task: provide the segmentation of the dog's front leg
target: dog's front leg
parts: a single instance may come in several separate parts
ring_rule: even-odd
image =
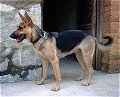
[[[52,91],[58,91],[60,89],[60,85],[61,77],[59,64],[59,60],[56,56],[56,58],[53,58],[55,59],[50,61],[50,62],[52,65],[54,72],[56,80],[56,84],[55,85],[52,89]]]
[[[36,82],[36,84],[40,85],[44,84],[44,82],[47,77],[48,65],[48,60],[47,60],[43,58],[41,58],[42,64],[42,75],[41,80]]]

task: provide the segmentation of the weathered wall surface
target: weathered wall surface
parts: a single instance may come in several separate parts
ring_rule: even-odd
[[[43,1],[44,0],[0,0],[0,1],[2,4],[6,4],[9,5],[14,6],[14,7],[19,9],[28,7],[30,5],[34,5],[39,3]]]
[[[103,66],[102,70],[103,68],[103,70],[108,72],[111,73],[120,72],[120,0],[104,0],[104,14],[105,12],[104,17],[104,29],[105,33],[103,34],[107,35],[111,35],[114,39],[114,43],[112,47],[109,51],[105,52],[107,51],[103,52],[102,60]]]
[[[3,5],[2,3],[1,7],[2,5],[0,12],[0,82],[12,82],[24,80],[33,80],[38,79],[40,78],[40,74],[41,68],[40,70],[41,65],[41,61],[34,49],[32,44],[25,40],[21,43],[16,43],[16,41],[10,38],[10,34],[15,30],[20,21],[20,16],[19,18],[18,12],[20,12],[23,14],[24,14],[24,10],[19,10],[8,5]],[[41,27],[41,8],[39,4],[37,4],[25,9],[31,17],[33,19],[34,23]]]

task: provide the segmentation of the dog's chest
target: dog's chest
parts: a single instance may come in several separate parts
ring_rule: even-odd
[[[54,57],[55,55],[55,50],[56,52],[55,47],[55,41],[51,39],[48,39],[46,40],[42,43],[41,41],[42,45],[38,42],[36,45],[37,45],[36,48],[37,46],[36,50],[37,49],[40,56],[46,59],[50,59]]]

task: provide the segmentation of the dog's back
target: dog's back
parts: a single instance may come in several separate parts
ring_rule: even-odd
[[[68,31],[58,32],[61,34],[57,36],[59,37],[56,37],[56,44],[57,48],[61,50],[63,52],[71,51],[73,48],[79,44],[80,44],[81,41],[89,35],[89,34],[84,31],[80,30],[66,30]]]

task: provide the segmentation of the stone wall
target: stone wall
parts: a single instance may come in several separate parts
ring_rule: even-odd
[[[103,68],[102,67],[103,71],[105,71],[111,73],[120,72],[120,0],[104,0],[104,33],[105,31],[104,35],[109,35],[113,37],[114,39],[114,43],[111,49],[108,51],[103,52],[102,58]]]
[[[24,14],[24,10],[26,10],[33,20],[35,24],[37,24],[40,28],[41,26],[41,8],[39,4],[30,6],[23,10],[24,9],[19,10],[11,6],[3,4],[1,4],[0,15],[0,82],[17,82],[23,80],[35,80],[40,78],[41,68],[41,62],[40,58],[35,51],[36,50],[32,47],[34,46],[26,40],[25,40],[21,43],[16,43],[16,41],[10,38],[10,34],[15,30],[20,21],[20,16],[19,18],[18,12],[20,12],[23,14]]]

